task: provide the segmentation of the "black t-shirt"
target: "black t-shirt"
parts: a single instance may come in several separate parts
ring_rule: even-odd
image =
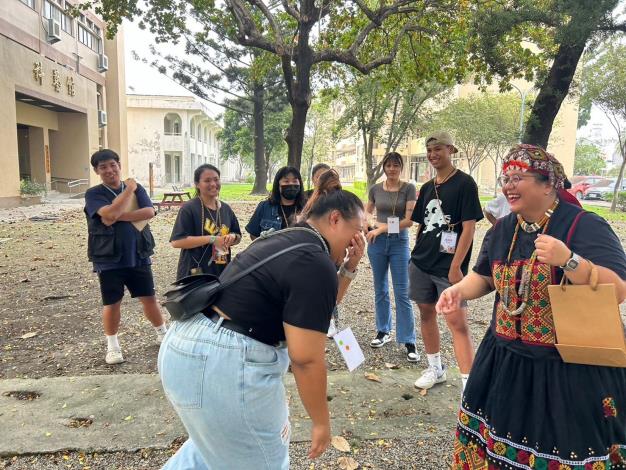
[[[437,191],[440,199],[438,203],[433,180],[428,181],[420,189],[418,198],[411,219],[420,225],[416,243],[411,255],[412,262],[421,270],[435,276],[447,278],[454,255],[440,252],[441,236],[442,232],[448,229],[449,224],[453,226],[453,231],[457,233],[457,245],[463,230],[462,222],[473,220],[479,221],[484,217],[478,194],[478,188],[472,177],[457,169],[455,174],[442,184],[437,186]],[[471,246],[461,266],[462,272],[466,275],[471,254]]]
[[[220,201],[219,211],[214,211],[205,207],[198,197],[183,204],[178,213],[177,218],[172,230],[170,241],[179,240],[191,236],[213,235],[217,236],[232,233],[241,235],[238,219],[229,205]],[[177,271],[177,279],[190,275],[192,268],[200,267],[203,273],[215,274],[219,276],[225,268],[226,264],[217,264],[213,262],[213,244],[189,249],[181,249]],[[230,263],[230,249],[227,259]],[[204,209],[204,218],[201,214]],[[201,226],[204,219],[204,228]]]
[[[571,238],[568,245],[572,251],[598,265],[612,270],[622,279],[626,279],[626,257],[620,241],[607,222],[596,214],[588,212],[583,213],[575,224],[576,218],[582,209],[564,202],[560,202],[550,219],[546,234],[567,243],[568,233],[572,230]],[[496,275],[501,275],[501,266],[506,263],[517,220],[516,214],[510,214],[498,220],[497,224],[487,232],[473,270],[480,275],[493,278],[493,271],[496,270]],[[511,254],[511,265],[529,259],[535,249],[535,241],[540,232],[528,233],[520,229],[518,233],[518,237]],[[556,285],[560,282],[563,272],[560,268],[551,267],[551,283]],[[496,310],[501,295],[496,291],[491,327],[496,334]],[[521,275],[521,269],[516,269],[517,283]],[[538,272],[536,261],[535,271]],[[531,290],[531,296],[536,291]]]
[[[336,267],[324,249],[321,241],[313,232],[299,231],[280,231],[266,239],[256,240],[230,263],[220,278],[222,282],[276,252],[299,243],[311,243],[317,246],[306,246],[287,253],[265,264],[255,271],[245,276],[221,293],[220,298],[214,304],[239,325],[251,330],[251,336],[270,344],[285,340],[283,322],[297,327],[327,333],[332,312],[336,303],[338,283]]]
[[[581,215],[573,229],[569,245],[571,250],[582,257],[591,261],[595,264],[612,270],[622,279],[626,280],[626,256],[619,239],[605,219],[592,212],[586,212]],[[505,263],[517,221],[517,214],[510,214],[499,220],[495,227],[489,230],[484,238],[479,255],[473,270],[480,275],[491,277],[493,263]],[[576,216],[582,209],[567,203],[560,202],[550,219],[547,234],[565,242]],[[528,233],[520,229],[511,257],[511,262],[530,259],[535,247],[535,240],[540,232]],[[560,277],[554,281],[560,282]]]

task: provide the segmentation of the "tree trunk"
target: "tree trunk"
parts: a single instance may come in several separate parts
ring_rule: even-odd
[[[625,168],[626,168],[626,142],[622,141],[621,133],[618,133],[618,142],[622,159],[622,162],[620,166],[620,170],[616,181],[611,204],[610,212],[615,212],[617,205]]]
[[[300,171],[302,160],[302,154],[307,114],[309,109],[310,103],[300,103],[301,100],[298,100],[299,103],[292,104],[292,117],[290,125],[287,130],[286,141],[288,145],[288,165],[296,168]]]
[[[252,190],[252,194],[267,194],[267,169],[264,151],[264,116],[263,112],[265,87],[260,83],[256,83],[253,88],[253,108],[254,130],[254,157],[255,177],[254,186]]]
[[[532,144],[547,148],[548,142],[556,116],[564,99],[567,95],[580,58],[584,50],[586,39],[580,40],[577,45],[561,44],[546,80],[542,84],[541,89],[533,105],[522,141],[527,144]]]

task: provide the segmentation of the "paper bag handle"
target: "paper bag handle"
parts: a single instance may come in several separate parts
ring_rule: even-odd
[[[598,270],[596,265],[587,259],[586,261],[588,262],[591,268],[588,283],[592,290],[597,290],[598,284]],[[560,285],[562,290],[565,291],[565,287],[567,283],[571,283],[565,274],[563,274]]]

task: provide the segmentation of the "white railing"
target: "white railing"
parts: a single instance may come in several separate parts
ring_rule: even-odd
[[[72,180],[67,182],[67,186],[69,190],[70,193],[73,193],[73,188],[79,187],[83,185],[89,186],[89,181],[86,179],[78,179],[76,180]]]

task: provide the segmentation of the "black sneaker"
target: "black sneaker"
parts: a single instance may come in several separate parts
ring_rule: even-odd
[[[420,358],[420,355],[416,352],[416,348],[414,344],[408,343],[406,344],[405,344],[407,351],[407,360],[410,362],[418,362]]]
[[[376,338],[374,339],[370,342],[370,346],[373,348],[379,348],[391,341],[391,336],[387,333],[378,331]]]

